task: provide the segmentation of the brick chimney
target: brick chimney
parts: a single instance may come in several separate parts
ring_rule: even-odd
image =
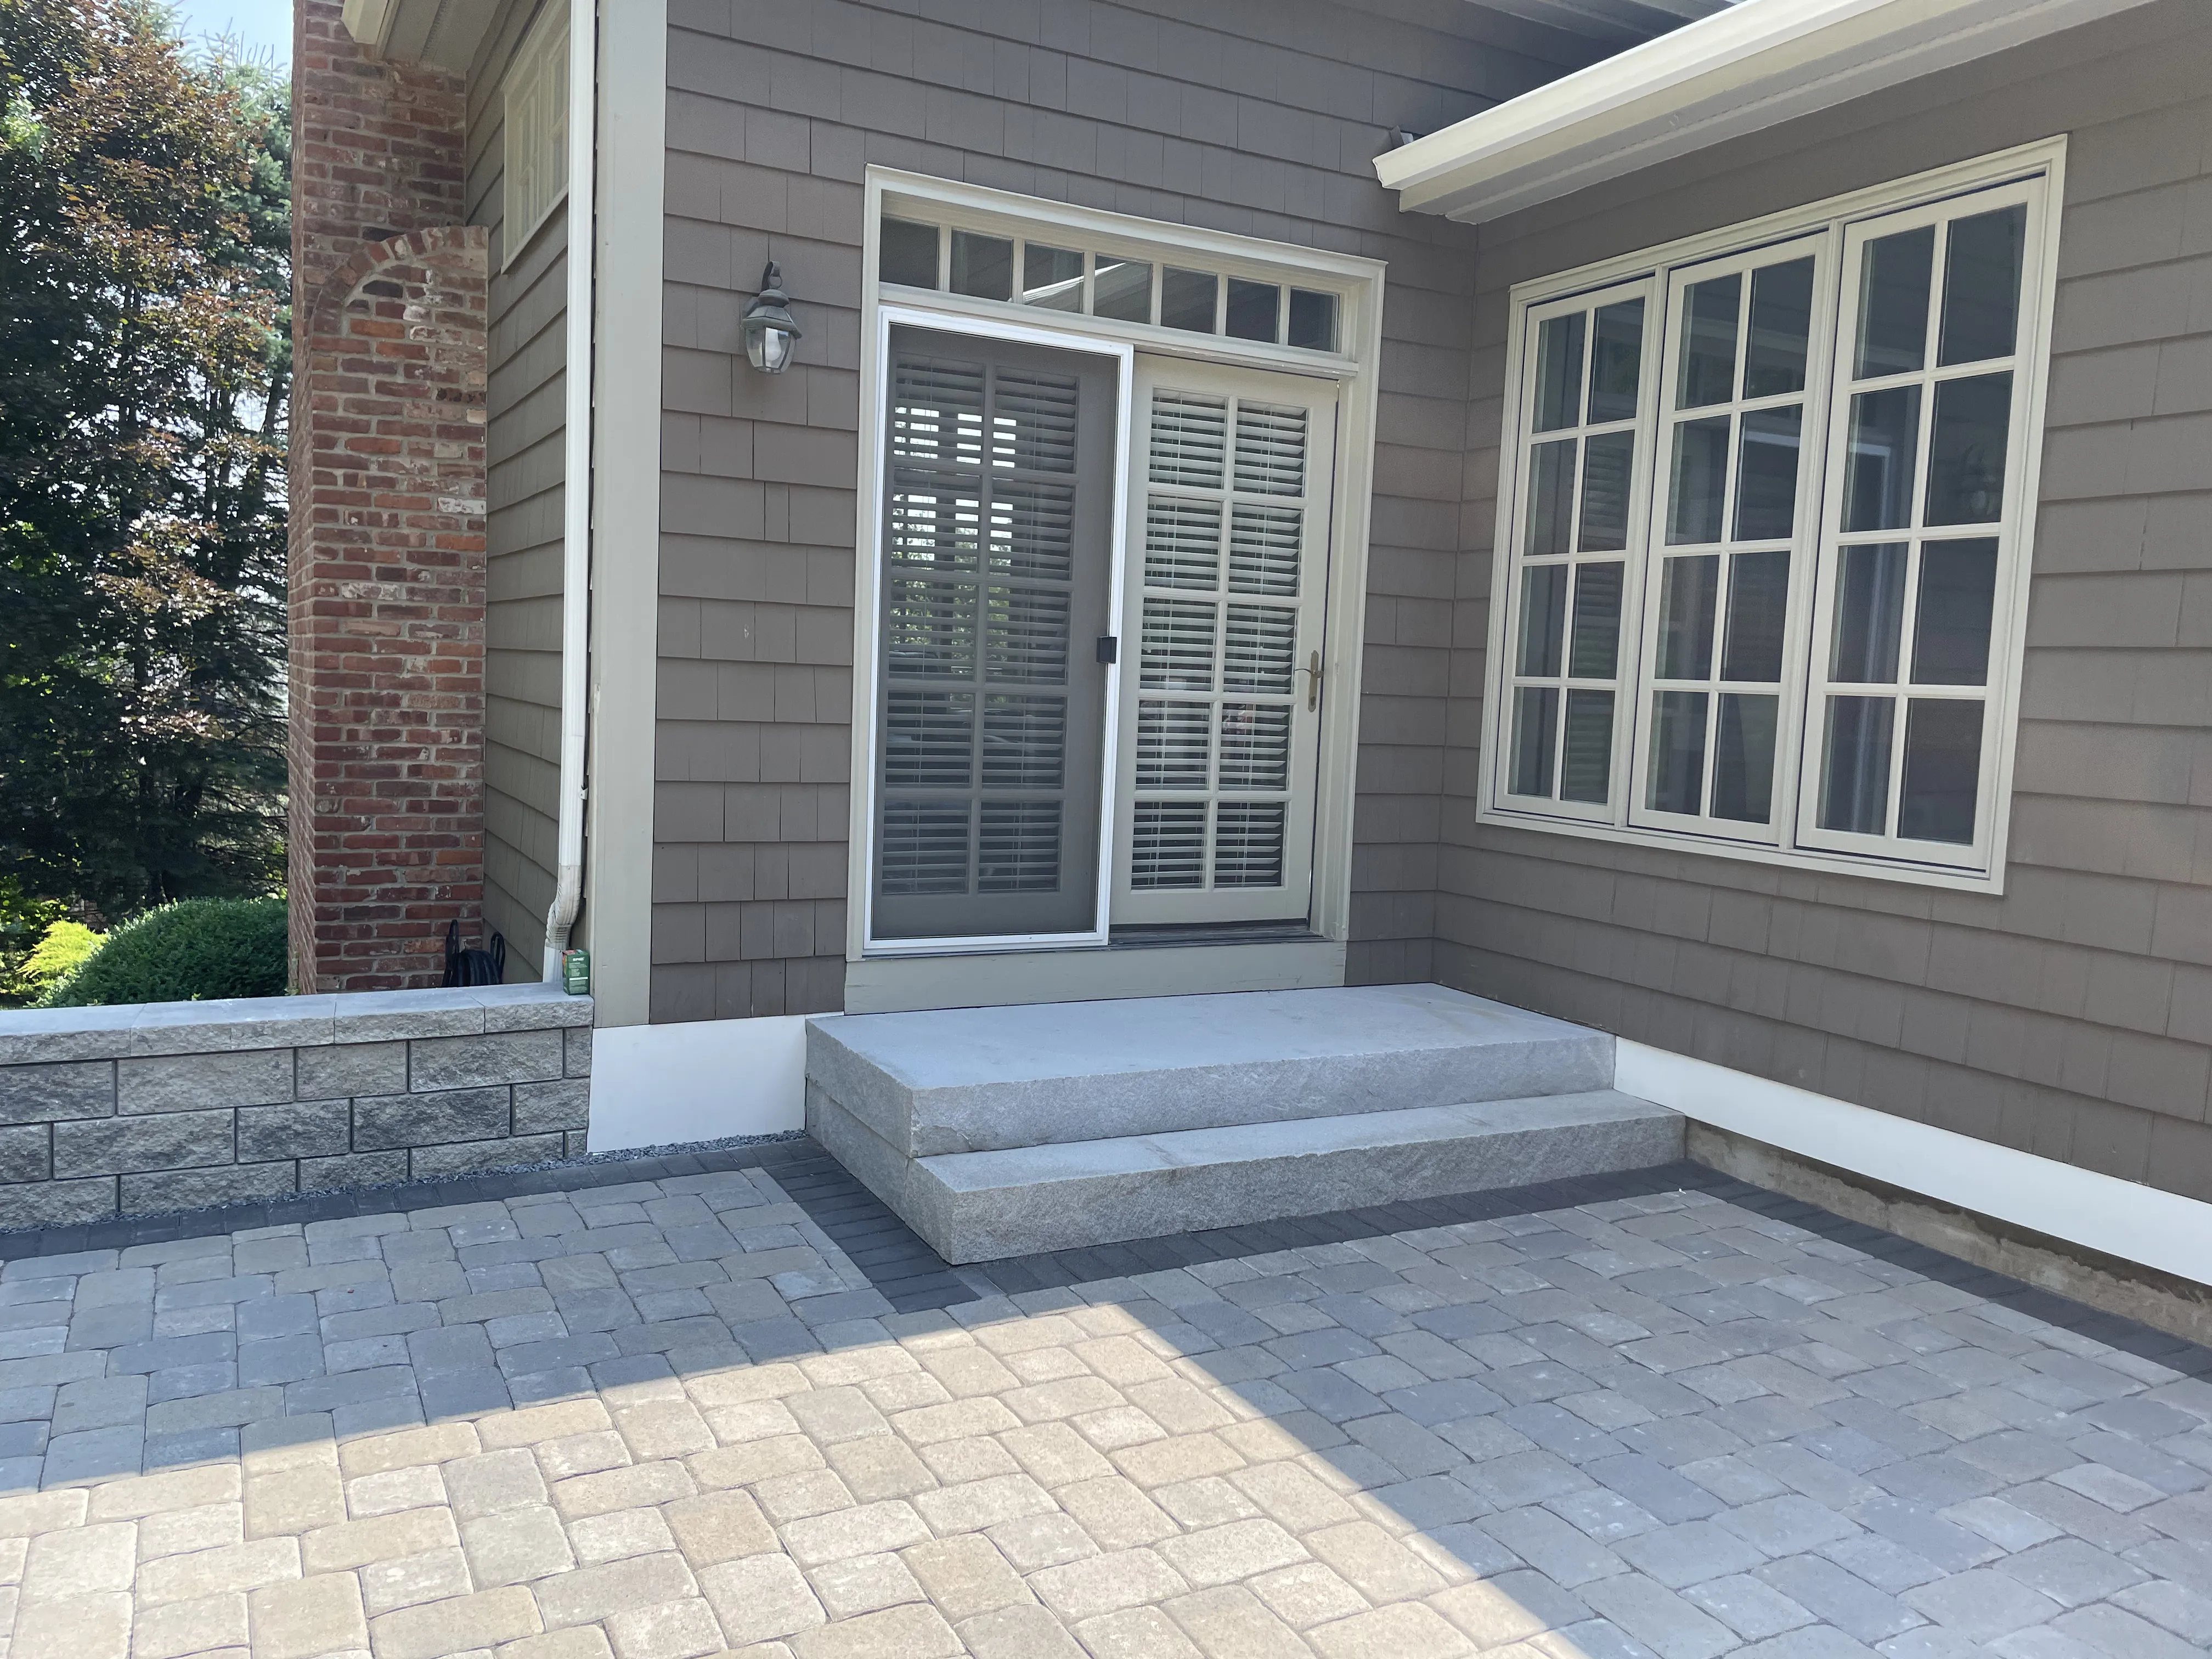
[[[481,927],[485,543],[486,241],[483,229],[464,225],[464,79],[425,68],[373,61],[343,29],[339,0],[296,0],[294,70],[294,390],[290,441],[289,887],[291,985],[298,992],[389,989],[436,984],[448,922],[472,945]]]

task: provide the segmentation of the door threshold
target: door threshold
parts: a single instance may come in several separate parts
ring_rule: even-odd
[[[1304,930],[1253,933],[1246,927],[1180,930],[1200,937],[1162,937],[1148,932],[1129,939],[1064,951],[865,958],[846,963],[845,1012],[867,1013],[1252,990],[1283,990],[1343,985],[1346,945]]]
[[[1322,939],[1304,921],[1281,922],[1162,924],[1115,928],[1109,933],[1108,949],[1117,950],[1218,945],[1318,942]]]

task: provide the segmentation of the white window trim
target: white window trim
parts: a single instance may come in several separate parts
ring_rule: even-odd
[[[1109,673],[1099,930],[1084,935],[878,941],[869,937],[872,883],[877,672],[889,329],[893,322],[1122,356],[1111,617],[1121,635],[1124,560],[1133,351],[1338,380],[1341,386],[1323,645],[1324,694],[1316,775],[1310,927],[1339,953],[1350,934],[1354,783],[1385,266],[1379,261],[1036,198],[872,165],[866,177],[861,309],[852,764],[848,895],[848,961],[1020,952],[1099,960],[1109,946],[1105,925],[1117,850],[1113,832],[1121,664]],[[1197,255],[1212,268],[1338,294],[1338,352],[1326,353],[909,288],[884,289],[878,280],[881,217],[909,205],[941,224],[1024,234],[1058,228],[1082,243],[1160,261]],[[1030,1000],[1052,1000],[1058,993],[1048,985]]]
[[[550,0],[532,23],[510,61],[502,82],[502,184],[501,270],[510,268],[568,196],[568,144],[564,142],[540,143],[536,156],[520,158],[515,140],[517,112],[532,100],[538,106],[537,119],[546,124],[541,137],[550,137],[556,129],[550,124],[567,116],[568,34],[569,17],[568,0]],[[526,201],[516,185],[520,178],[535,183],[534,167],[549,166],[558,179],[536,202]],[[519,205],[530,214],[526,220],[509,210]]]
[[[1829,873],[1995,895],[2004,890],[2059,248],[2067,143],[2063,135],[1522,283],[1510,289],[1496,521],[1476,817],[1479,823]],[[1635,700],[1643,688],[1641,599],[1650,541],[1631,539],[1629,589],[1638,602],[1623,605],[1621,696],[1632,702],[1614,759],[1613,818],[1601,821],[1508,805],[1504,790],[1515,524],[1527,483],[1522,460],[1529,311],[1549,301],[1643,280],[1648,289],[1645,374],[1656,375],[1665,337],[1666,278],[1674,268],[1778,242],[1839,222],[1923,206],[1964,192],[2039,174],[2045,177],[2043,235],[2025,254],[2016,373],[2024,381],[2018,465],[2008,479],[2002,520],[2017,535],[1993,610],[1989,696],[1994,759],[1985,754],[1990,833],[1987,867],[1966,867],[1790,843],[1765,845],[1630,824],[1627,787],[1632,752],[1645,734]],[[1800,826],[1799,777],[1810,742],[1803,634],[1810,588],[1801,581],[1790,599],[1793,657],[1785,670],[1784,720],[1796,719],[1786,751],[1778,735],[1775,812]],[[1807,410],[1821,410],[1823,440],[1800,461],[1817,479],[1827,478],[1833,333],[1828,361],[1808,374]],[[1654,512],[1660,418],[1656,393],[1648,413],[1638,416],[1640,510]],[[1825,274],[1822,291],[1833,293],[1840,265]]]

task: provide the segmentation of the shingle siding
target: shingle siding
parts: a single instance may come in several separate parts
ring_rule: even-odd
[[[1437,969],[1448,981],[1876,1108],[2201,1198],[2212,1193],[2212,33],[2201,4],[2166,0],[1484,228],[1457,622],[1438,911]],[[1475,825],[1474,813],[1508,287],[1526,278],[2060,132],[2071,134],[2006,893],[1998,898]]]
[[[538,0],[507,0],[488,30],[470,74],[466,198],[469,222],[489,228],[488,457],[488,589],[486,611],[484,910],[486,928],[506,935],[510,979],[537,978],[555,879],[558,774],[565,401],[567,212],[564,202],[517,252],[507,247],[504,210],[504,79],[507,66],[540,8]]]
[[[1352,971],[1360,980],[1424,979],[1430,971],[1442,767],[1450,714],[1449,601],[1459,545],[1473,234],[1458,226],[1399,214],[1370,170],[1391,125],[1427,131],[1601,55],[1574,38],[1449,0],[1387,0],[1372,6],[1230,0],[1195,13],[1165,3],[1001,0],[947,9],[805,1],[783,7],[679,0],[671,7],[660,633],[653,1019],[665,1022],[841,1007],[846,919],[862,178],[872,162],[1106,209],[1385,258],[1390,262],[1365,655]],[[737,325],[763,263],[779,259],[807,335],[793,370],[771,379],[745,368]]]

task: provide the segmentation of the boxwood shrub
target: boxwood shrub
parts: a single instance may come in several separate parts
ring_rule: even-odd
[[[42,1005],[50,1008],[280,995],[286,989],[287,914],[283,898],[251,899],[191,899],[159,907],[112,931],[94,951],[48,993]]]

